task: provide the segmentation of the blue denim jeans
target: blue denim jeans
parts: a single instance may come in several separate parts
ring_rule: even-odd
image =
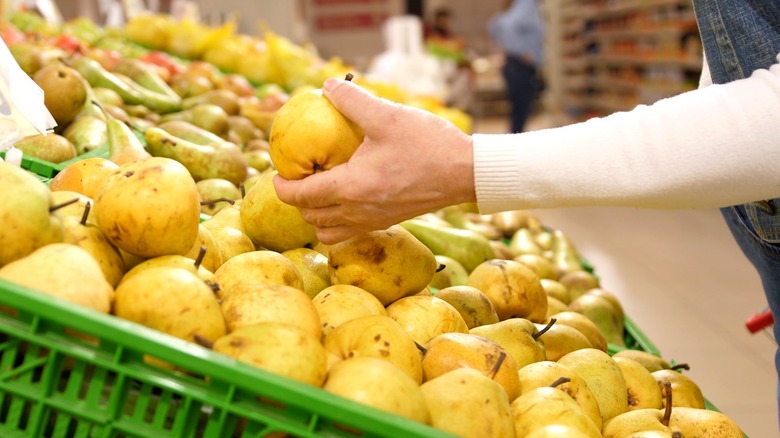
[[[511,112],[510,117],[512,133],[518,133],[523,132],[527,120],[532,111],[535,100],[537,96],[538,87],[537,72],[535,67],[514,57],[508,56],[502,71],[507,89],[507,97],[511,106]]]

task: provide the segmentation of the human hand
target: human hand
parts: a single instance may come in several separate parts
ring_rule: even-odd
[[[475,201],[472,147],[471,138],[448,121],[424,110],[398,104],[376,97],[348,81],[330,79],[323,85],[323,93],[337,109],[363,129],[366,138],[348,162],[300,180],[286,180],[277,175],[274,180],[276,192],[282,201],[299,208],[305,220],[315,226],[318,239],[325,244],[335,243],[366,231],[385,229],[406,219],[450,205]]]

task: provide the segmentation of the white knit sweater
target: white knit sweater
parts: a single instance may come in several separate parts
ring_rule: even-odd
[[[758,70],[748,78],[723,85],[711,85],[708,71],[704,68],[699,89],[628,111],[563,127],[517,134],[474,134],[474,172],[477,201],[481,212],[488,213],[505,210],[593,205],[625,206],[659,208],[710,208],[780,197],[780,62],[767,70]]]

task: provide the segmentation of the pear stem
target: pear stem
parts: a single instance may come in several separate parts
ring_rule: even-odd
[[[425,354],[427,353],[427,349],[416,341],[414,341],[415,345],[419,351],[423,354]]]
[[[663,386],[665,401],[665,408],[664,415],[660,422],[664,425],[668,427],[670,421],[672,408],[672,388],[671,382],[667,381],[663,381]]]
[[[345,79],[346,81],[350,81],[351,82],[354,77],[355,76],[351,73],[347,73]]]
[[[446,265],[444,264],[439,264],[435,272],[440,272],[446,268]]]
[[[210,285],[210,287],[214,293],[220,292],[221,288],[218,283],[214,283]]]
[[[201,207],[202,206],[211,205],[221,202],[226,202],[232,205],[236,202],[235,201],[229,198],[222,197],[222,198],[213,199],[213,200],[204,201],[200,202]]]
[[[239,183],[239,188],[241,196],[241,199],[245,199],[244,198],[246,194],[246,190],[245,187],[244,182],[240,182],[242,183]]]
[[[567,377],[560,377],[549,385],[550,387],[555,388],[563,384],[571,382],[571,378]]]
[[[532,335],[533,339],[535,340],[545,333],[554,325],[557,320],[558,319],[552,318],[551,318],[548,324],[543,328],[537,332]]]
[[[81,225],[85,226],[87,221],[88,216],[91,209],[92,202],[91,201],[87,201],[85,207],[85,209],[83,213],[80,221]]]
[[[102,114],[108,119],[110,116],[103,108],[101,104],[96,100],[92,100],[91,103],[99,108]]]
[[[672,438],[684,438],[684,437],[680,431],[676,431],[672,432]]]
[[[207,250],[207,246],[200,246],[198,255],[196,259],[194,264],[197,270],[199,268],[205,256]]]
[[[74,198],[70,200],[57,205],[51,206],[49,209],[50,212],[53,212],[59,209],[63,208],[67,206],[75,203],[79,201],[79,198]]]
[[[672,366],[668,369],[675,370],[683,369],[686,370],[690,370],[690,368],[689,364],[685,363],[681,363]]]
[[[202,337],[198,334],[194,334],[194,341],[198,344],[204,347],[209,349],[213,349],[214,342]]]
[[[506,353],[502,351],[499,356],[498,359],[493,367],[491,371],[491,378],[495,378],[498,372],[506,357]]]

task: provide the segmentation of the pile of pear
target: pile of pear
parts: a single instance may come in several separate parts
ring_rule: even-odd
[[[197,181],[180,162],[165,157],[146,157],[122,164],[99,158],[75,162],[62,171],[64,185],[50,187],[17,167],[0,162],[0,179],[8,198],[0,205],[0,278],[200,345],[250,365],[392,414],[463,436],[588,436],[741,436],[738,428],[725,414],[705,409],[703,396],[694,381],[658,357],[632,349],[610,357],[606,337],[589,313],[551,306],[537,267],[511,259],[491,257],[464,269],[464,281],[444,286],[436,276],[458,265],[440,258],[426,242],[432,239],[407,223],[360,235],[335,245],[323,245],[295,208],[281,202],[273,191],[273,171],[264,174],[211,216],[203,216]],[[559,267],[556,276],[569,294],[588,295],[595,289],[563,281],[568,274]],[[188,373],[186,363],[171,364],[147,354],[146,363],[179,373]],[[459,228],[437,225],[448,237]],[[661,396],[668,381],[671,399]],[[591,295],[609,300],[604,292]]]

